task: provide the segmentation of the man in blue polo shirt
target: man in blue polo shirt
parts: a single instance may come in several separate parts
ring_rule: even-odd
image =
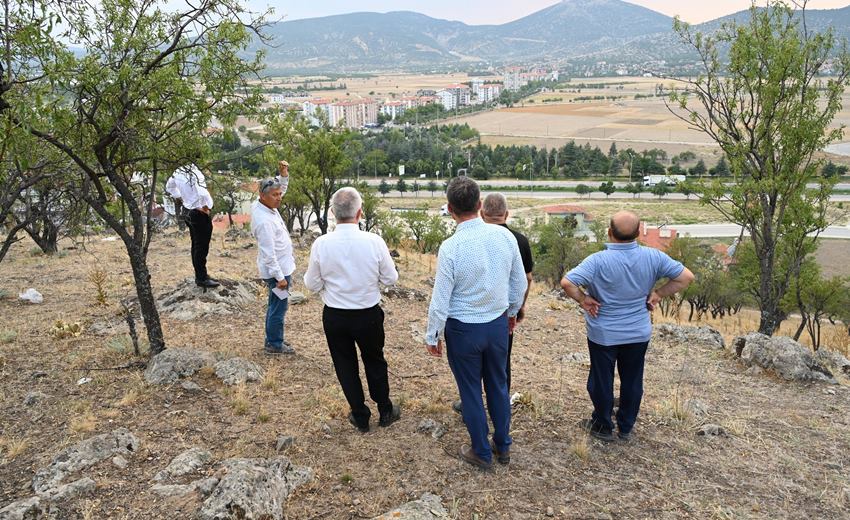
[[[621,210],[612,217],[608,231],[609,242],[603,251],[593,254],[563,277],[561,284],[567,295],[577,301],[585,312],[588,342],[591,364],[587,387],[594,409],[591,419],[583,421],[582,425],[595,437],[607,441],[614,440],[612,419],[614,370],[616,364],[621,380],[619,409],[616,418],[619,438],[628,441],[637,417],[643,392],[643,376],[645,356],[652,331],[650,312],[662,299],[685,289],[695,279],[691,271],[659,250],[638,245],[636,241],[640,231],[640,219],[633,213]],[[662,279],[668,279],[667,283],[654,291],[655,284]]]

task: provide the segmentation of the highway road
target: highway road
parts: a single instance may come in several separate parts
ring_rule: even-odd
[[[581,183],[590,186],[595,189],[603,182],[598,180],[593,181],[589,180],[580,181],[568,180],[538,180],[530,181],[526,180],[504,179],[493,179],[489,180],[477,181],[482,185],[486,185],[494,187],[505,186],[535,186],[561,188],[574,188]],[[407,177],[406,175],[405,180],[408,186],[417,180],[422,187],[430,181],[435,179],[420,179],[416,177]],[[835,190],[850,190],[850,182],[841,182],[835,185]],[[380,185],[381,179],[368,178],[360,178],[372,186]],[[615,181],[614,185],[619,188],[625,187],[629,182],[627,181]],[[393,184],[398,180],[397,176],[389,179],[386,179],[388,183]],[[635,175],[634,182],[643,181]],[[809,184],[809,187],[817,187],[813,184]],[[442,180],[437,183],[442,185]]]
[[[589,195],[585,196],[579,198],[575,192],[565,191],[504,191],[503,193],[508,197],[544,199],[563,199],[565,198],[576,199],[606,200],[606,196],[600,192],[594,192]],[[624,192],[615,192],[607,199],[632,199],[634,195]],[[840,194],[831,196],[831,200],[837,202],[850,202],[850,195],[844,194]],[[677,193],[670,193],[662,199],[665,200],[687,200],[684,195]],[[645,192],[636,199],[643,200],[658,200],[658,198],[650,193]],[[421,190],[418,198],[425,199],[431,198],[431,193],[424,190]],[[409,191],[404,194],[403,198],[415,201],[417,198],[415,194]],[[399,191],[390,191],[386,196],[393,197],[400,197]],[[435,197],[443,198],[442,191],[436,191]],[[498,189],[490,190],[484,189],[482,193],[498,192]],[[693,195],[690,200],[696,200]]]

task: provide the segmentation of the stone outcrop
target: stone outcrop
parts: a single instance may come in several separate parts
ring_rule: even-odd
[[[707,326],[682,326],[671,324],[662,324],[654,327],[654,332],[659,339],[671,343],[685,344],[686,343],[702,345],[717,350],[721,350],[725,349],[725,342],[719,331]]]
[[[426,492],[419,500],[409,502],[380,516],[374,518],[371,520],[432,520],[445,519],[449,518],[448,512],[443,505],[441,497]]]
[[[186,279],[171,290],[161,295],[157,300],[157,305],[161,312],[179,320],[188,321],[215,315],[230,315],[240,312],[245,306],[256,299],[256,288],[252,283],[229,280],[220,280],[220,287],[205,289],[196,285],[193,279]]]
[[[216,376],[226,384],[231,386],[250,382],[261,381],[263,378],[263,371],[261,367],[255,363],[244,359],[236,357],[216,363],[214,367]]]
[[[210,451],[197,447],[193,447],[176,456],[169,464],[166,468],[160,471],[155,475],[153,480],[159,482],[186,475],[196,471],[211,461],[212,455]]]
[[[818,381],[832,383],[837,383],[830,371],[816,360],[809,349],[788,337],[771,337],[758,333],[751,333],[744,336],[736,337],[733,342],[734,354],[748,367],[757,366],[772,372],[785,380],[805,382]]]
[[[145,372],[145,380],[152,384],[167,384],[175,382],[182,378],[188,377],[194,374],[205,366],[212,366],[216,363],[213,353],[185,348],[169,348],[158,354],[152,358]]]

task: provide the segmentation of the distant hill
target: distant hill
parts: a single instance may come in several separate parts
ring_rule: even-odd
[[[672,29],[672,18],[649,9],[619,0],[564,0],[518,20],[500,25],[471,26],[461,22],[437,19],[413,12],[370,13],[364,12],[276,23],[269,30],[275,46],[267,48],[267,64],[271,72],[327,72],[346,73],[391,70],[417,71],[463,69],[509,64],[613,61],[617,63],[634,64],[665,62],[669,64],[692,61],[694,57],[679,41]],[[850,37],[850,6],[841,9],[808,11],[806,19],[810,31],[820,31],[832,26],[839,37]],[[726,20],[746,21],[750,12],[744,11],[697,26],[698,31],[713,32]]]

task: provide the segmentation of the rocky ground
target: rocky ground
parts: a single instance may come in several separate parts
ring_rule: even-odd
[[[162,368],[148,367],[148,378],[133,355],[118,301],[133,295],[132,280],[120,242],[96,240],[52,258],[33,256],[20,245],[0,266],[0,351],[0,518],[15,518],[8,505],[58,518],[187,518],[262,517],[256,502],[244,503],[246,484],[276,519],[372,518],[419,498],[384,518],[846,518],[850,502],[850,388],[840,365],[824,378],[817,360],[785,343],[773,345],[757,337],[719,349],[711,334],[669,329],[659,334],[649,352],[643,408],[632,443],[604,444],[586,437],[575,424],[591,410],[584,386],[587,370],[582,318],[572,306],[538,287],[530,298],[529,317],[517,333],[513,355],[514,390],[522,394],[514,407],[512,463],[485,474],[452,456],[466,435],[462,422],[449,408],[457,393],[445,360],[426,356],[419,337],[425,326],[427,303],[408,291],[386,297],[387,354],[393,396],[402,406],[402,421],[361,435],[346,422],[347,409],[321,335],[320,300],[310,294],[287,314],[287,337],[297,350],[295,357],[269,358],[261,354],[264,294],[257,284],[251,239],[215,236],[209,261],[212,275],[234,281],[227,298],[207,294],[194,306],[181,283],[191,275],[187,237],[174,234],[154,240],[150,260],[156,292],[163,295],[163,325],[169,349],[187,349],[194,357],[180,362],[181,379]],[[399,260],[402,286],[424,292],[433,259],[404,255]],[[16,294],[32,286],[45,296],[42,304],[19,302]],[[106,305],[97,304],[96,272],[103,272]],[[308,250],[299,250],[297,280],[302,276]],[[787,380],[800,374],[809,382]]]

